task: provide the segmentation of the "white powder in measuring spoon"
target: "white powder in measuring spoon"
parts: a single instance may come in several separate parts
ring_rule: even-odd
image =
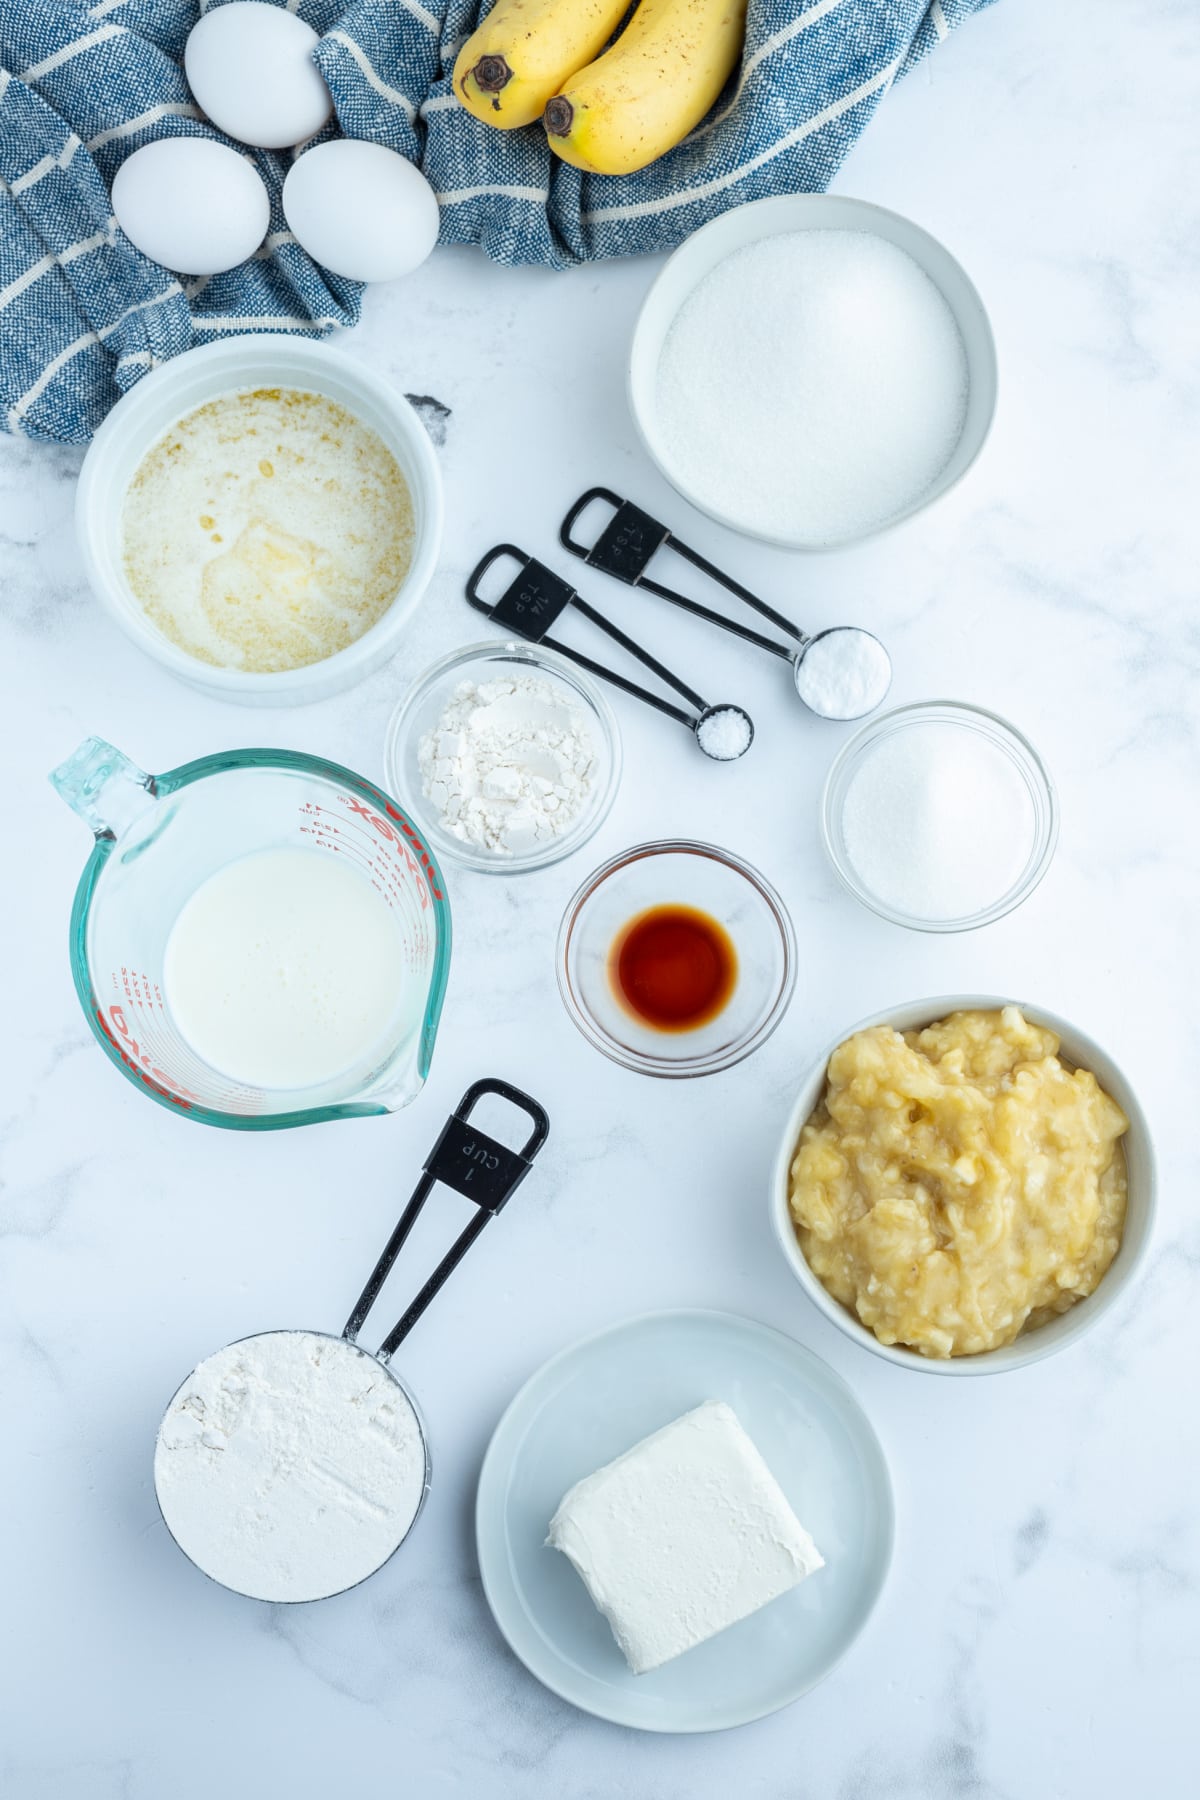
[[[745,246],[711,269],[685,302],[665,338],[657,373],[656,422],[663,453],[674,474],[702,504],[754,531],[815,545],[858,536],[907,511],[935,482],[959,441],[965,417],[968,379],[965,347],[950,308],[937,286],[904,250],[866,231],[816,230],[783,234]]]
[[[697,728],[697,738],[702,751],[712,759],[723,761],[738,759],[749,749],[753,736],[753,726],[747,715],[738,708],[727,706],[710,709],[701,719]]]
[[[946,723],[925,722],[898,729],[871,749],[847,786],[842,813],[842,832],[846,855],[865,888],[889,909],[932,922],[970,918],[1003,898],[1023,874],[1035,843],[1036,819],[1032,798],[1020,772],[1006,753],[973,730]]]
[[[261,1334],[228,1346],[200,1364],[175,1395],[160,1428],[154,1466],[156,1491],[165,1522],[182,1550],[208,1575],[238,1592],[266,1601],[302,1601],[326,1597],[356,1584],[384,1563],[408,1532],[422,1501],[426,1479],[426,1449],[419,1421],[404,1391],[376,1359],[341,1339],[296,1330]]]
[[[881,704],[890,686],[892,673],[890,657],[881,642],[870,633],[858,627],[833,627],[814,636],[794,665],[795,683],[799,696],[812,711],[830,720],[858,719]]]

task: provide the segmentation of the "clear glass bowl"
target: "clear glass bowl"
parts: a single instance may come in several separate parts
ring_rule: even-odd
[[[572,1021],[594,1047],[624,1067],[650,1076],[685,1079],[729,1068],[755,1051],[778,1026],[791,1000],[796,978],[796,944],[791,920],[779,895],[754,868],[729,852],[696,841],[666,840],[630,848],[595,871],[573,897],[562,920],[555,954],[559,990]],[[737,981],[729,1001],[716,1017],[692,1031],[663,1032],[644,1024],[627,1012],[614,991],[608,966],[613,945],[630,920],[650,908],[674,903],[705,911],[726,928],[738,957]]]
[[[495,640],[471,645],[439,660],[414,682],[390,720],[385,747],[386,780],[390,790],[417,821],[438,858],[487,874],[517,874],[548,867],[575,852],[592,837],[611,810],[620,780],[622,757],[618,725],[606,699],[596,686],[564,657],[531,645]],[[418,754],[421,737],[436,725],[458,684],[464,680],[482,682],[511,673],[542,676],[567,691],[569,699],[588,717],[600,772],[590,797],[571,828],[525,852],[493,851],[463,842],[445,829],[424,794]]]
[[[1021,904],[1037,886],[1051,862],[1058,835],[1058,803],[1048,771],[1031,743],[1007,721],[985,710],[954,701],[929,701],[897,708],[872,720],[848,741],[830,767],[820,804],[823,843],[834,869],[844,886],[864,905],[888,921],[907,928],[933,933],[960,932],[995,922]],[[1032,805],[1034,825],[1030,849],[1022,870],[1010,887],[986,908],[962,917],[932,918],[901,912],[866,886],[848,854],[843,827],[844,807],[851,780],[882,741],[911,727],[938,723],[956,732],[975,731],[1007,756],[1024,783]]]

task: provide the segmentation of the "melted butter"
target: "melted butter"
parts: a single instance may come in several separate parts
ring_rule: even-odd
[[[397,461],[376,433],[345,409],[321,395],[287,389],[261,389],[224,395],[185,416],[144,457],[127,492],[123,516],[125,570],[132,590],[155,626],[180,649],[206,663],[258,673],[285,671],[320,661],[353,643],[384,615],[411,564],[414,524],[411,496]]]

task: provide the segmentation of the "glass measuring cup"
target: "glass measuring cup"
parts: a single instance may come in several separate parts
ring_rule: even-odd
[[[209,1578],[251,1599],[292,1603],[328,1598],[364,1581],[386,1563],[411,1532],[429,1490],[431,1466],[423,1415],[390,1360],[480,1235],[523,1181],[549,1132],[548,1116],[537,1101],[505,1081],[486,1077],[469,1087],[426,1159],[420,1179],[340,1334],[284,1329],[240,1339],[197,1366],[172,1397],[160,1425],[154,1459],[155,1491],[163,1521],[179,1548]],[[439,1182],[474,1203],[475,1211],[376,1352],[365,1351],[357,1340],[429,1196]],[[532,1129],[518,1150],[480,1130],[470,1117],[479,1101],[493,1095],[524,1113]]]
[[[284,750],[242,749],[200,759],[163,774],[147,774],[106,741],[92,737],[51,775],[52,786],[95,833],[95,844],[76,891],[70,926],[71,963],[76,990],[92,1031],[114,1066],[154,1101],[198,1122],[233,1129],[272,1129],[399,1110],[417,1095],[429,1070],[447,979],[451,938],[450,914],[439,869],[409,819],[385,794],[357,774],[323,759]],[[229,1079],[203,1062],[178,1031],[163,989],[166,942],[184,904],[207,878],[239,857],[273,847],[312,848],[348,859],[367,875],[401,925],[404,977],[390,1042],[318,1087],[264,1090]]]

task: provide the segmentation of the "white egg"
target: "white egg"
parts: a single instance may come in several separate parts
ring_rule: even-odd
[[[287,224],[304,249],[318,263],[338,275],[365,282],[390,280],[410,272],[427,258],[437,240],[440,214],[434,191],[421,172],[404,157],[381,146],[358,140],[340,139],[315,147],[299,156],[285,179],[282,201]]]
[[[176,137],[157,140],[140,148],[119,167],[112,185],[112,206],[119,225],[136,247],[152,260],[179,274],[210,275],[225,271],[245,260],[260,246],[267,231],[270,209],[267,191],[253,164],[233,149],[209,139]]]
[[[233,138],[255,147],[282,148],[297,144],[320,130],[332,113],[332,97],[311,55],[319,40],[316,31],[292,13],[262,0],[237,0],[207,12],[191,30],[184,53],[185,72],[195,100],[213,124]]]

